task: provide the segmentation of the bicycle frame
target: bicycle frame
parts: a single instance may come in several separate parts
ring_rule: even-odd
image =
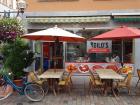
[[[16,90],[20,95],[24,95],[24,89],[26,86],[27,85],[31,83],[29,82],[25,82],[25,80],[23,86],[19,86],[15,85],[7,75],[3,75],[3,78],[6,83],[7,84],[11,85],[15,91]]]
[[[28,99],[32,101],[37,102],[42,100],[45,94],[43,89],[42,86],[41,86],[36,83],[29,82],[25,79],[23,77],[23,84],[22,86],[18,86],[15,84],[14,83],[9,77],[9,75],[8,75],[9,73],[3,73],[2,71],[2,80],[3,82],[1,92],[2,90],[2,96],[0,96],[0,100],[3,100],[10,96],[12,94],[13,90],[17,91],[17,93],[19,93],[21,95],[25,95]],[[10,84],[10,88],[9,86]],[[38,97],[35,97],[36,96]]]

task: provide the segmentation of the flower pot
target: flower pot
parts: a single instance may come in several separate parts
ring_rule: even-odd
[[[14,84],[18,86],[23,86],[23,80],[21,79],[16,79],[18,80],[13,80]]]

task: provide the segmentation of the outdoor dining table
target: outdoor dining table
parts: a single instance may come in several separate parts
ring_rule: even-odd
[[[41,79],[47,79],[48,80],[48,84],[49,90],[50,88],[53,92],[56,97],[56,92],[55,87],[56,89],[55,85],[56,87],[57,80],[61,79],[64,72],[64,70],[62,69],[54,69],[56,70],[52,69],[48,69],[48,70],[44,72],[44,73],[39,76],[37,76]]]
[[[114,96],[116,96],[116,92],[114,90],[115,88],[113,86],[113,81],[116,80],[122,80],[125,78],[123,76],[115,72],[114,70],[110,69],[96,69],[97,74],[98,74],[100,79],[105,83],[104,88],[104,94],[106,95],[108,91],[109,87],[110,88]]]

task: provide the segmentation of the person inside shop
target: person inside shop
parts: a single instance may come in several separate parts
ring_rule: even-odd
[[[111,59],[110,59],[109,55],[110,56],[109,54],[105,54],[105,62],[108,63],[109,63]]]
[[[84,55],[84,51],[79,47],[81,46],[76,46],[76,54],[77,60],[82,61],[83,61]]]
[[[90,60],[89,55],[87,54],[85,54],[84,58],[84,62],[89,62]]]
[[[110,58],[109,57],[105,57],[105,62],[108,62],[106,63],[110,62]]]
[[[119,64],[120,60],[120,57],[116,54],[114,53],[111,59],[111,62],[118,62]]]

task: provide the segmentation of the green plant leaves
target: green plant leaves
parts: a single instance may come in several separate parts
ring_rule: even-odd
[[[20,21],[19,21],[15,18],[2,18],[4,19],[0,19],[0,43],[10,42],[14,40],[15,40],[16,37],[22,35],[23,35],[24,31],[24,30]]]
[[[31,65],[34,59],[34,54],[30,49],[27,43],[26,43],[22,40],[19,38],[17,38],[14,42],[5,44],[2,49],[2,53],[4,57],[4,63],[5,67],[10,68],[13,73],[14,77],[19,78],[25,74],[23,70],[25,68]]]

